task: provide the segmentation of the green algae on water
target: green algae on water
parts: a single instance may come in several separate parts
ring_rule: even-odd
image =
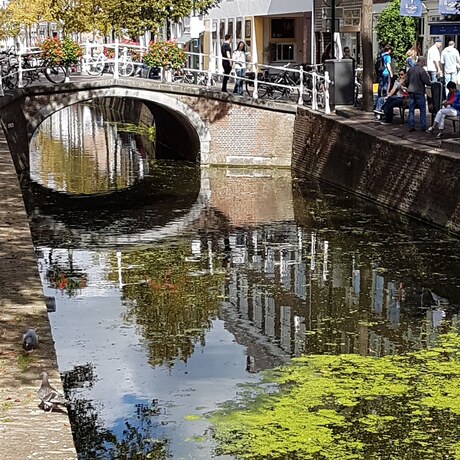
[[[388,356],[379,359],[354,355],[326,356],[307,356],[295,359],[288,365],[266,374],[266,382],[273,385],[257,389],[257,394],[242,407],[241,402],[232,409],[222,409],[211,417],[214,428],[214,435],[219,445],[218,453],[231,455],[239,459],[273,460],[278,459],[360,459],[364,460],[381,459],[460,459],[460,336],[452,332],[439,337],[437,347],[400,356]],[[278,391],[272,391],[275,383]]]

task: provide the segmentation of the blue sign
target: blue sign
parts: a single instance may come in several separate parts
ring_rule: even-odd
[[[458,1],[456,0],[439,0],[439,14],[444,15],[455,15],[460,13],[460,6]]]
[[[460,24],[458,23],[447,23],[446,22],[442,23],[430,24],[430,35],[460,35]]]
[[[422,0],[401,0],[400,7],[400,15],[402,16],[421,17],[422,15]],[[442,1],[444,0],[440,0],[440,4]]]

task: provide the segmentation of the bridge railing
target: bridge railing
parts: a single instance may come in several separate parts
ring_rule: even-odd
[[[328,72],[322,72],[322,65],[305,68],[296,65],[274,66],[256,62],[246,62],[248,72],[243,76],[239,76],[233,73],[229,76],[235,81],[242,81],[248,95],[254,98],[267,97],[274,99],[290,98],[294,97],[299,106],[310,102],[313,110],[322,110],[326,113],[330,113],[329,94],[329,86],[334,83],[330,80]],[[90,68],[104,69],[109,64],[115,80],[121,77],[134,76],[142,77],[146,67],[143,63],[143,56],[147,53],[148,48],[139,44],[122,42],[116,40],[112,43],[92,43],[88,41],[80,45],[83,52],[81,63],[82,71],[90,74]],[[220,58],[212,54],[186,52],[188,65],[180,70],[179,77],[175,77],[169,69],[160,69],[162,81],[173,82],[177,81],[184,82],[184,78],[180,78],[180,74],[193,75],[192,79],[185,79],[186,83],[204,84],[209,88],[215,83],[217,78],[223,78],[227,75],[218,70]],[[22,86],[24,72],[35,71],[39,66],[24,69],[22,56],[26,54],[36,56],[39,61],[40,50],[28,48],[21,50],[18,56],[18,87]]]

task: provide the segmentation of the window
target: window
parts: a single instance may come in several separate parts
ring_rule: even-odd
[[[294,44],[276,44],[276,51],[275,60],[278,61],[294,61]]]
[[[271,24],[271,38],[295,38],[295,23],[294,19],[289,19],[283,18],[281,19],[272,19]]]
[[[241,39],[243,38],[242,33],[242,20],[238,19],[236,25],[236,37],[237,39]]]
[[[350,26],[359,27],[360,25],[361,13],[361,9],[357,8],[359,9],[344,9],[343,12],[343,24],[345,27]]]

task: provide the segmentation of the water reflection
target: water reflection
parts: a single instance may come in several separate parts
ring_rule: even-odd
[[[153,147],[152,140],[149,136],[126,132],[126,127],[122,125],[126,121],[120,113],[105,110],[99,105],[81,103],[60,110],[45,119],[33,136],[30,146],[30,178],[43,186],[56,190],[77,194],[99,193],[122,189],[132,185],[148,173],[148,162],[145,157]]]
[[[349,199],[337,206],[337,197],[315,186],[306,193],[298,191],[294,198],[296,212],[306,206],[316,205],[313,223],[303,222],[304,213],[296,220],[235,227],[218,212],[206,212],[206,219],[196,218],[183,233],[147,247],[84,249],[56,249],[48,242],[36,240],[45,294],[56,298],[56,312],[50,315],[59,358],[59,368],[74,379],[66,388],[74,404],[74,424],[79,427],[78,445],[82,458],[121,458],[141,440],[156,440],[151,449],[174,458],[209,458],[213,442],[206,436],[207,424],[201,417],[227,399],[236,398],[239,384],[258,378],[257,370],[274,367],[292,356],[307,353],[356,353],[379,356],[417,349],[432,343],[445,319],[458,318],[459,242],[435,230],[394,219],[365,203]],[[71,291],[69,284],[56,285],[56,272],[78,281]],[[89,417],[97,424],[91,435],[82,433]],[[91,364],[91,378],[77,370]],[[343,220],[346,208],[352,221]]]
[[[457,320],[460,297],[459,241],[440,232],[392,214],[316,183],[293,183],[285,171],[238,171],[210,168],[198,175],[190,174],[193,191],[186,200],[152,200],[148,192],[137,200],[135,232],[121,217],[110,228],[100,224],[101,211],[88,208],[78,223],[62,216],[69,210],[55,211],[44,203],[34,209],[32,228],[45,295],[56,300],[50,315],[60,368],[64,374],[66,390],[72,402],[72,423],[80,458],[135,458],[169,458],[210,459],[214,447],[205,415],[227,400],[237,398],[243,383],[259,381],[258,371],[273,367],[304,353],[357,353],[379,357],[428,346],[443,327],[444,321]],[[171,179],[168,195],[185,193],[181,186],[184,170],[179,163],[151,162],[145,185],[154,188],[159,182],[148,178],[155,171]],[[187,216],[178,228],[167,223],[172,215]],[[43,229],[43,208],[47,219],[60,223]],[[147,239],[154,232],[162,238]],[[199,205],[189,203],[192,196]]]

